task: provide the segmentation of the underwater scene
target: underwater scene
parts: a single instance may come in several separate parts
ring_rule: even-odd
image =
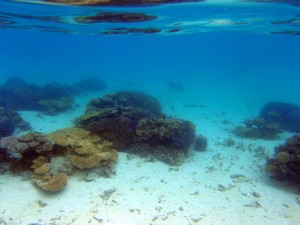
[[[231,225],[300,225],[300,1],[296,0],[1,0],[0,6],[0,225]]]

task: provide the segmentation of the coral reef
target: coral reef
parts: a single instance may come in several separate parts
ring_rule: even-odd
[[[188,151],[195,138],[195,127],[191,122],[179,119],[172,118],[166,117],[157,117],[153,118],[145,118],[140,120],[136,128],[136,138],[135,142],[140,143],[147,144],[153,147],[163,146],[170,149],[184,151],[184,152]]]
[[[160,103],[154,98],[143,93],[131,91],[122,91],[114,94],[110,94],[98,99],[92,99],[88,105],[85,114],[76,120],[76,125],[90,131],[95,134],[107,140],[112,141],[117,148],[123,148],[127,147],[134,142],[136,126],[142,118],[149,118],[162,115]]]
[[[4,85],[0,87],[0,105],[13,110],[32,110],[41,111],[47,114],[55,114],[67,110],[71,108],[73,103],[73,99],[72,88],[66,85],[60,85],[56,83],[47,84],[41,87],[31,84],[29,84],[22,80],[18,78],[11,78],[6,81]]]
[[[30,132],[26,134],[19,137],[11,136],[3,138],[0,142],[0,150],[4,152],[8,158],[13,160],[32,159],[32,158],[37,156],[38,155],[45,155],[50,154],[52,150],[53,144],[52,142],[48,140],[46,136],[42,134],[33,132]]]
[[[244,123],[244,127],[240,126],[236,127],[234,131],[235,134],[239,136],[254,139],[276,139],[283,132],[279,124],[275,122],[266,122],[263,118],[259,117],[256,118],[252,120],[245,120]]]
[[[0,106],[0,139],[4,137],[12,135],[13,133],[17,128],[21,130],[28,130],[30,129],[30,125],[24,121],[16,111],[10,110]]]
[[[66,152],[70,158],[72,164],[80,169],[87,169],[92,168],[99,165],[104,166],[112,166],[114,162],[118,159],[118,154],[116,150],[112,147],[112,143],[102,139],[88,131],[78,128],[67,128],[55,132],[49,135],[49,139],[55,143],[54,148],[58,148]]]
[[[30,167],[34,170],[34,174],[32,178],[33,182],[42,189],[46,191],[55,192],[59,191],[65,188],[68,182],[68,178],[66,174],[62,173],[57,173],[54,175],[50,174],[49,171],[50,169],[46,158],[42,156],[38,157],[32,161],[32,166]]]
[[[261,109],[260,116],[268,123],[278,123],[283,130],[291,132],[300,132],[300,106],[292,104],[280,102],[270,102],[266,104],[265,104],[263,108]]]
[[[130,147],[130,151],[142,156],[147,157],[151,157],[172,165],[178,165],[182,163],[186,157],[187,153],[193,142],[195,137],[195,127],[191,122],[179,119],[172,118],[166,117],[156,117],[154,118],[145,118],[140,120],[136,128],[136,138],[133,145]]]
[[[53,192],[61,191],[62,190],[66,187],[68,182],[68,178],[66,174],[62,173],[59,173],[53,176],[49,175],[48,174],[42,177],[34,177],[33,180],[40,188],[46,191]]]
[[[155,158],[162,161],[174,164],[186,156],[187,152],[194,140],[195,136],[195,126],[190,122],[179,119],[167,117],[162,113],[160,103],[153,97],[140,92],[128,91],[122,91],[114,94],[110,94],[98,99],[91,100],[84,115],[76,120],[76,125],[90,131],[90,132],[99,136],[112,142],[116,148],[129,151],[143,156]]]
[[[19,173],[23,171],[33,171],[32,179],[35,184],[44,190],[54,192],[64,189],[68,182],[68,175],[72,175],[76,169],[88,169],[99,166],[103,174],[107,175],[109,171],[112,171],[112,167],[118,158],[118,153],[113,147],[111,142],[104,140],[88,131],[78,128],[66,128],[52,133],[46,136],[42,134],[31,132],[19,137],[10,136],[2,139],[0,143],[0,157],[10,163],[9,168],[11,172]]]
[[[285,144],[277,146],[275,149],[275,156],[267,161],[266,167],[272,178],[281,181],[286,181],[292,184],[300,185],[300,135],[294,135],[285,142]]]
[[[207,138],[202,135],[197,135],[195,138],[193,146],[193,149],[196,151],[204,151],[206,150],[208,145],[208,141]]]
[[[28,83],[18,78],[11,78],[6,81],[4,85],[0,86],[0,106],[4,107],[11,110],[29,110],[40,111],[46,114],[54,115],[72,108],[74,100],[74,96],[76,95],[93,91],[99,91],[103,90],[107,87],[105,83],[101,81],[94,77],[92,77],[85,80],[80,81],[74,84],[73,86],[69,85],[62,85],[54,82],[40,86]]]
[[[75,172],[75,168],[71,162],[69,158],[63,155],[58,155],[50,158],[50,162],[48,162],[49,168],[50,175],[51,174],[63,173],[69,176],[73,174]]]

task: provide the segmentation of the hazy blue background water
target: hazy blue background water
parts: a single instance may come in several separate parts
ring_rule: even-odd
[[[269,89],[273,87],[284,89],[290,94],[297,94],[300,77],[300,45],[299,36],[272,35],[236,32],[216,32],[177,36],[92,36],[42,33],[25,31],[1,30],[0,59],[1,77],[18,76],[30,82],[42,82],[57,81],[62,83],[71,82],[71,83],[89,76],[98,76],[107,82],[126,81],[145,81],[161,79],[183,81],[211,80],[216,83],[238,82],[242,85],[255,85]],[[199,88],[203,86],[200,81]]]
[[[300,80],[300,35],[285,35],[261,33],[255,32],[255,27],[250,31],[225,31],[216,27],[213,31],[182,35],[169,35],[165,36],[153,35],[124,35],[116,36],[50,33],[19,29],[0,29],[0,72],[2,83],[7,77],[14,76],[20,77],[30,82],[41,83],[55,81],[62,83],[72,83],[90,76],[96,76],[110,84],[134,82],[132,83],[141,83],[175,81],[189,84],[200,89],[220,86],[237,85],[241,87],[248,87],[263,89],[276,100],[276,95],[280,96],[284,95],[293,102],[299,102],[298,84]],[[272,20],[276,22],[276,15],[287,11],[283,5],[276,5]],[[249,13],[254,13],[256,8],[249,8]],[[206,15],[211,11],[208,7]],[[248,8],[242,7],[244,11]],[[282,11],[278,10],[282,6]],[[272,8],[270,3],[270,12]]]

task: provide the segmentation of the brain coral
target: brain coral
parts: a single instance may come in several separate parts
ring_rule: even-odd
[[[55,144],[54,148],[64,149],[70,157],[73,165],[81,169],[86,169],[94,167],[100,165],[111,166],[118,158],[118,154],[116,150],[112,147],[112,143],[102,139],[88,131],[78,128],[67,128],[55,132],[49,135],[49,137]]]

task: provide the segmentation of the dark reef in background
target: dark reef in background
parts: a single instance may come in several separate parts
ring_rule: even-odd
[[[24,121],[16,111],[10,110],[0,106],[0,139],[7,136],[12,135],[14,131],[18,128],[21,130],[29,130],[30,128],[29,124]]]
[[[260,116],[268,123],[278,123],[283,130],[291,132],[300,132],[300,106],[292,104],[280,102],[272,102],[265,104],[260,113]]]
[[[71,108],[73,101],[73,97],[72,92],[69,86],[65,85],[65,86],[55,83],[47,84],[42,87],[37,86],[33,84],[29,84],[26,82],[18,78],[9,78],[0,89],[0,105],[6,108],[14,110],[31,110],[40,111],[44,112],[48,114],[55,114],[66,110]]]
[[[193,148],[195,151],[199,151],[199,152],[207,150],[208,142],[207,138],[202,135],[199,135],[195,137]]]
[[[184,90],[184,85],[182,83],[178,82],[171,81],[167,83],[167,87],[172,90]]]
[[[33,84],[29,84],[25,81],[21,79],[17,78],[9,78],[0,88],[0,106],[4,107],[10,110],[27,110],[40,111],[52,115],[71,109],[73,105],[74,97],[76,95],[87,92],[104,90],[106,87],[105,83],[95,78],[91,78],[75,83],[73,86],[69,85],[63,85],[56,83],[45,84],[44,86],[38,86]]]
[[[88,105],[84,115],[77,119],[76,125],[90,131],[94,134],[113,142],[116,148],[135,153],[142,156],[151,157],[173,165],[181,163],[186,155],[188,150],[193,142],[195,137],[195,127],[191,122],[183,120],[168,117],[162,113],[161,106],[158,100],[151,96],[140,92],[130,91],[121,91],[114,94],[110,94],[98,99],[92,99]]]
[[[275,148],[275,156],[267,161],[266,167],[272,178],[281,181],[286,181],[292,184],[300,185],[300,135],[295,135],[288,139],[284,144],[279,146]]]

